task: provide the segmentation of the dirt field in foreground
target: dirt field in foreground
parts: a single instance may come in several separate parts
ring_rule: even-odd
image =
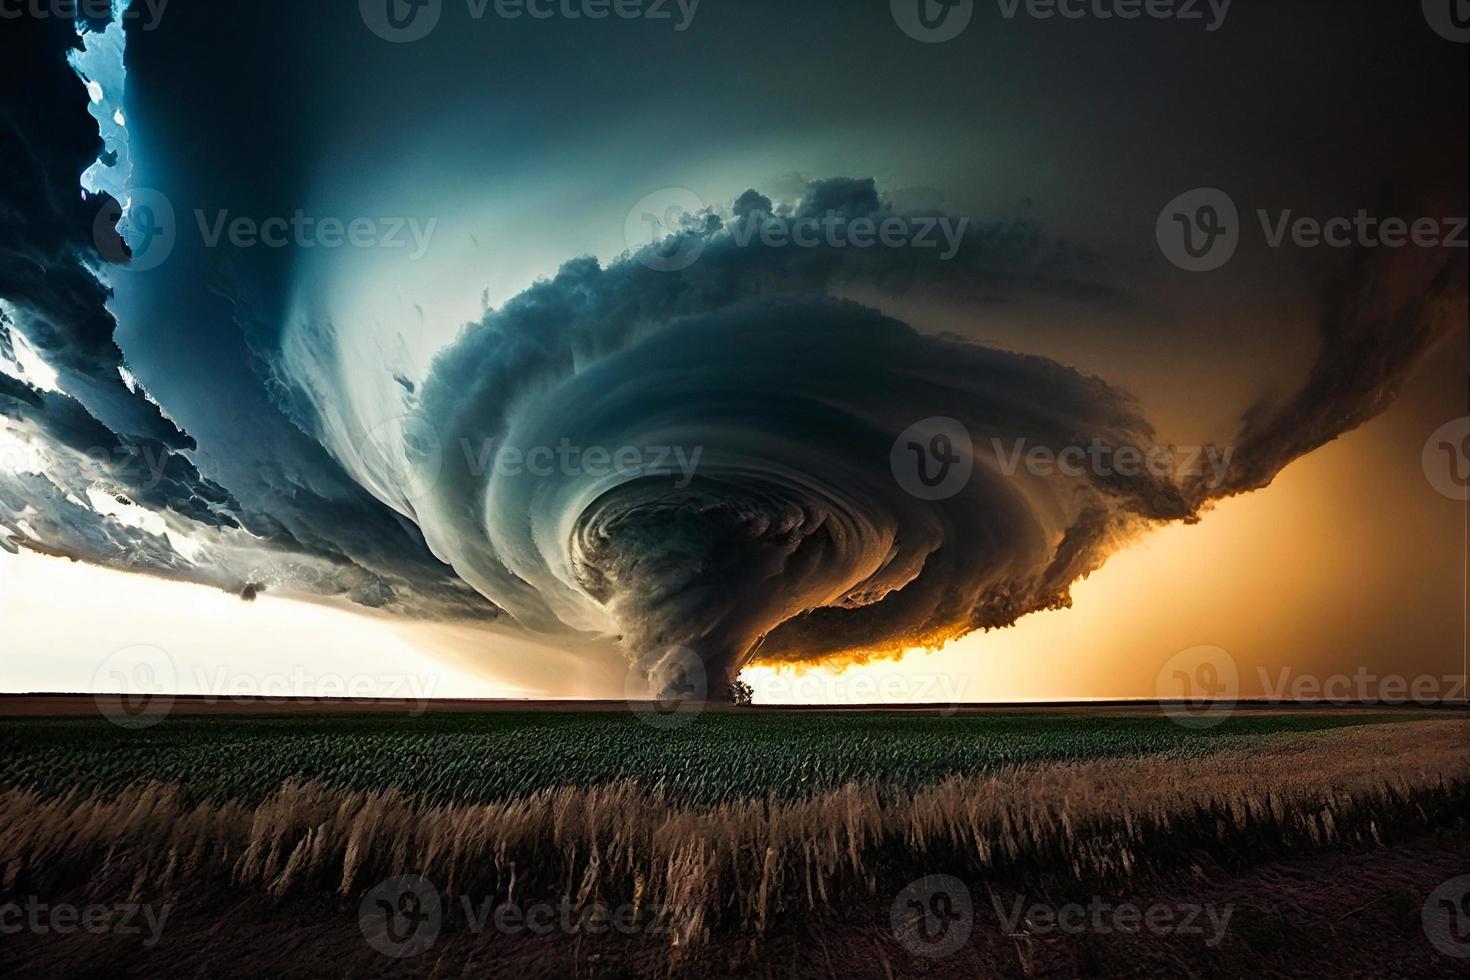
[[[852,908],[799,929],[776,931],[753,956],[740,942],[727,942],[686,965],[687,976],[715,978],[912,978],[1219,977],[1448,978],[1470,976],[1470,960],[1448,958],[1431,947],[1420,921],[1424,899],[1442,880],[1470,871],[1470,839],[1429,838],[1383,850],[1322,855],[1295,861],[1266,863],[1243,874],[1200,868],[1115,898],[1140,905],[1207,905],[1230,910],[1229,931],[1216,947],[1205,945],[1210,934],[1171,936],[1009,933],[994,907],[1007,912],[1017,896],[977,894],[970,944],[948,958],[926,959],[906,950],[892,934],[886,902]],[[656,961],[634,938],[594,944],[564,935],[512,937],[496,932],[445,931],[430,949],[414,957],[394,960],[365,944],[354,907],[339,901],[273,901],[219,895],[179,902],[159,943],[146,949],[138,937],[78,933],[69,936],[9,935],[0,944],[0,974],[18,977],[108,977],[130,980],[162,976],[224,978],[512,977],[521,980],[653,976]]]

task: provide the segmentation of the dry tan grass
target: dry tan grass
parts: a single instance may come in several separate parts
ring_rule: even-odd
[[[0,793],[0,866],[5,890],[98,882],[97,887],[139,889],[216,879],[275,895],[329,891],[350,898],[389,874],[422,873],[449,895],[497,896],[508,901],[629,902],[665,912],[674,948],[696,946],[720,926],[760,935],[784,912],[821,907],[915,874],[941,870],[974,876],[1047,875],[1061,882],[1124,878],[1144,868],[1176,866],[1202,850],[1220,858],[1366,842],[1462,820],[1470,790],[1470,721],[1438,720],[1276,737],[1260,749],[1190,758],[1148,758],[1030,766],[946,781],[901,800],[886,799],[871,787],[849,786],[803,802],[752,801],[704,809],[678,808],[632,784],[550,791],[502,804],[426,806],[392,793],[355,793],[289,784],[259,806],[182,803],[176,789],[155,784],[108,798],[43,799],[28,790]]]

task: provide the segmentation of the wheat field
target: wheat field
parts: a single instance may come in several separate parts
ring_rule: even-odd
[[[563,900],[578,908],[629,903],[663,920],[670,962],[716,937],[738,935],[757,944],[773,923],[873,892],[916,872],[943,867],[979,880],[1052,880],[1059,888],[1125,880],[1142,872],[1186,865],[1197,850],[1247,863],[1265,856],[1384,842],[1463,821],[1470,798],[1470,721],[1440,719],[1269,736],[1253,748],[1196,756],[1164,756],[1021,765],[948,779],[900,796],[854,783],[794,802],[771,797],[690,807],[633,781],[546,790],[498,803],[438,804],[414,800],[396,791],[348,791],[311,783],[287,783],[262,802],[188,802],[177,786],[150,782],[110,794],[78,793],[48,797],[26,788],[0,793],[0,858],[4,890],[45,892],[74,888],[119,894],[205,883],[277,897],[317,893],[349,900],[386,876],[411,873],[431,879],[445,895],[493,895],[507,902]]]

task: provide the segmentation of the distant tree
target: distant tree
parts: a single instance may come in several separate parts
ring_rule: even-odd
[[[727,697],[731,704],[743,706],[753,705],[754,689],[747,683],[737,679],[728,686]]]

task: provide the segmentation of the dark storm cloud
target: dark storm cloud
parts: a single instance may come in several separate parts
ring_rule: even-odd
[[[1239,431],[1229,484],[1210,492],[1193,487],[1194,497],[1220,496],[1264,488],[1288,463],[1374,418],[1388,407],[1412,371],[1441,338],[1465,325],[1466,264],[1463,249],[1441,247],[1433,249],[1362,249],[1353,254],[1325,287],[1318,316],[1319,352],[1306,381],[1296,393],[1279,404],[1259,402],[1246,413]],[[1458,193],[1450,213],[1464,214],[1464,196]],[[1433,208],[1409,213],[1433,214]]]
[[[717,681],[730,678],[757,649],[765,660],[799,660],[933,643],[974,630],[1007,626],[1026,613],[1070,604],[1069,588],[1138,531],[1158,522],[1191,521],[1210,499],[1262,485],[1287,462],[1377,414],[1448,322],[1440,304],[1464,293],[1447,254],[1414,257],[1428,272],[1392,275],[1399,256],[1359,256],[1326,291],[1320,356],[1301,391],[1270,412],[1256,410],[1240,435],[1240,463],[1207,483],[1182,476],[1102,469],[1073,475],[1008,471],[1002,445],[1059,452],[1070,445],[1153,450],[1153,429],[1129,393],[1054,361],[928,335],[834,294],[861,284],[898,294],[1002,297],[1024,291],[1087,292],[1086,263],[1031,224],[968,225],[953,261],[919,248],[766,247],[739,222],[767,220],[770,198],[749,190],[725,214],[712,209],[686,217],[684,231],[607,267],[577,259],[473,325],[437,359],[423,387],[422,420],[448,447],[494,445],[523,453],[561,439],[580,446],[675,445],[700,454],[696,473],[685,484],[636,470],[617,476],[484,471],[448,450],[414,510],[431,543],[465,578],[531,627],[584,626],[590,605],[605,610],[631,654],[641,657],[673,644],[695,649]],[[906,489],[890,453],[906,428],[933,417],[953,418],[972,436],[975,470],[960,490],[941,499],[923,499]],[[834,216],[834,229],[894,216],[869,180],[830,179],[812,184],[788,216]],[[663,272],[663,263],[694,248],[698,256],[687,268]]]
[[[5,20],[0,138],[0,295],[10,313],[0,310],[0,355],[14,365],[17,332],[57,374],[58,392],[0,372],[0,421],[8,435],[6,466],[0,469],[0,521],[8,551],[15,547],[242,592],[249,585],[345,596],[361,604],[439,618],[494,616],[494,609],[428,553],[419,534],[350,480],[277,468],[269,479],[275,490],[244,504],[224,486],[204,475],[185,453],[197,446],[144,392],[124,380],[108,288],[94,270],[128,255],[113,226],[121,210],[112,199],[80,190],[80,176],[104,149],[81,82],[66,56],[79,45],[75,27],[65,18],[21,17]],[[91,489],[153,514],[171,531],[190,539],[192,556],[181,555],[168,538],[98,512],[86,503]],[[316,457],[332,467],[324,452],[315,446]],[[40,473],[18,467],[26,461]]]
[[[502,606],[530,630],[616,634],[635,656],[672,643],[695,649],[719,681],[754,654],[787,661],[929,643],[1068,603],[1071,585],[1147,525],[1192,519],[1215,497],[1265,486],[1285,464],[1380,412],[1463,298],[1463,271],[1439,255],[1362,254],[1323,295],[1320,353],[1300,391],[1249,411],[1222,483],[1151,474],[1009,472],[996,446],[1151,448],[1155,429],[1131,394],[1074,366],[927,333],[850,298],[894,297],[955,312],[949,323],[981,323],[1003,303],[1023,297],[1121,298],[1090,254],[1030,219],[961,224],[924,192],[886,200],[874,179],[779,180],[692,216],[682,235],[608,265],[578,257],[466,328],[424,376],[375,363],[408,420],[387,432],[366,432],[339,380],[373,384],[343,350],[355,325],[292,304],[300,280],[328,274],[285,251],[206,250],[183,235],[165,273],[132,282],[139,315],[124,346],[168,410],[125,383],[97,255],[96,218],[116,210],[78,193],[78,176],[102,149],[80,85],[65,62],[69,24],[8,22],[4,110],[6,184],[0,188],[0,293],[16,310],[0,348],[14,362],[13,330],[59,372],[60,394],[0,373],[0,416],[44,457],[44,471],[0,474],[0,543],[214,585],[242,596],[304,590],[416,616],[492,616]],[[181,204],[256,216],[289,213],[314,191],[329,203],[407,185],[444,210],[515,196],[527,171],[566,171],[546,198],[663,171],[667,132],[687,139],[689,167],[734,145],[779,169],[820,159],[877,159],[867,144],[937,133],[920,151],[984,173],[956,190],[969,202],[1006,199],[1037,161],[1085,145],[1070,221],[1106,222],[1125,263],[1154,253],[1117,227],[1181,174],[1201,181],[1233,151],[1283,174],[1309,152],[1371,167],[1345,145],[1365,99],[1337,93],[1330,127],[1305,96],[1368,87],[1419,135],[1436,132],[1437,105],[1391,98],[1387,81],[1367,78],[1358,49],[1311,67],[1324,81],[1292,88],[1273,27],[1300,15],[1272,8],[1242,58],[1212,39],[1139,34],[1138,72],[1116,72],[1116,55],[1086,35],[1027,22],[1013,36],[977,31],[947,51],[903,45],[883,9],[853,16],[820,73],[811,72],[810,36],[833,29],[831,11],[788,5],[726,5],[661,58],[574,25],[474,25],[387,50],[351,8],[263,2],[230,9],[227,37],[215,6],[181,6],[156,30],[130,40],[129,111],[152,155],[146,174]],[[935,418],[951,419],[972,437],[972,473],[953,493],[930,500],[897,476],[907,429]],[[767,245],[764,230],[806,220],[834,233],[886,220],[954,233],[951,248]],[[616,475],[485,467],[480,452],[562,445],[670,452]],[[153,513],[171,533],[158,536],[86,506],[90,490]],[[481,234],[489,247],[536,252],[543,230],[533,220]],[[1425,57],[1412,39],[1378,54],[1443,79],[1449,59]],[[833,118],[873,126],[810,152]],[[1107,77],[1120,115],[1098,118],[1091,80]],[[887,78],[911,73],[946,98],[915,98]],[[584,217],[574,205],[543,219],[558,234]],[[776,111],[730,75],[788,96]],[[1368,5],[1326,24],[1337,40]],[[1375,153],[1415,155],[1372,132]],[[320,291],[350,294],[360,285],[346,274]],[[1399,10],[1393,39],[1424,26]],[[1304,111],[1330,139],[1296,133]],[[383,451],[352,461],[339,439],[358,446]],[[1287,133],[1311,150],[1274,152]],[[693,264],[662,272],[689,248]]]
[[[572,262],[473,326],[437,359],[423,387],[422,417],[447,447],[496,445],[522,452],[563,439],[582,446],[672,445],[701,455],[688,486],[636,471],[611,481],[581,474],[477,473],[449,451],[432,487],[413,502],[430,543],[460,574],[532,627],[580,624],[579,609],[590,601],[610,612],[614,628],[635,655],[676,643],[698,651],[715,677],[730,677],[760,643],[763,656],[803,658],[937,641],[972,629],[1007,625],[1026,612],[1066,604],[1069,583],[1101,562],[1112,542],[1144,522],[1192,517],[1178,485],[1152,476],[1038,479],[1002,475],[990,440],[1055,449],[1082,444],[1146,446],[1153,430],[1126,392],[1048,360],[931,336],[832,294],[859,283],[898,293],[1079,289],[1082,262],[1032,225],[965,224],[952,261],[926,248],[769,247],[728,220],[770,221],[768,198],[747,191],[728,215],[706,212],[689,217],[692,230],[605,268],[589,258]],[[916,422],[938,416],[956,420],[975,436],[976,472],[962,490],[944,500],[919,500],[896,481],[890,457],[896,438]],[[814,182],[790,216],[833,216],[834,233],[894,217],[868,179]],[[692,266],[660,272],[661,259],[693,245],[701,251]]]

